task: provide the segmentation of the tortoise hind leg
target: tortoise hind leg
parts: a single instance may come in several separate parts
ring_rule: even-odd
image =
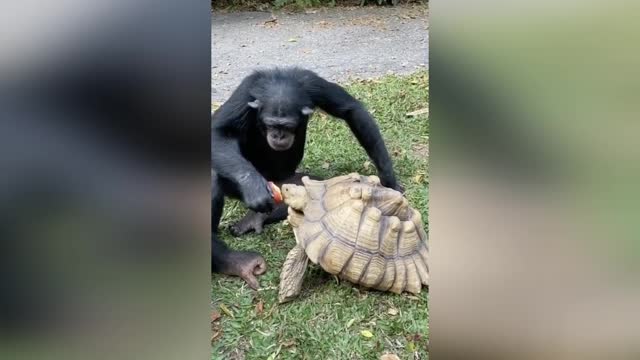
[[[279,303],[284,303],[292,300],[300,294],[302,283],[308,262],[308,258],[303,248],[299,246],[295,246],[288,254],[283,265],[282,271],[280,276],[279,295],[278,294]]]

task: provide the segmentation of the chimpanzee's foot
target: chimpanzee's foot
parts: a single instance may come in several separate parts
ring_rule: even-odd
[[[259,283],[256,277],[265,273],[267,269],[266,263],[263,257],[259,254],[254,252],[233,251],[229,253],[221,272],[228,275],[237,276],[241,277],[248,285],[252,289],[257,290],[259,287]]]
[[[242,219],[235,224],[231,226],[230,231],[233,236],[239,236],[254,231],[258,234],[262,233],[265,221],[270,215],[266,213],[258,213],[250,210]]]

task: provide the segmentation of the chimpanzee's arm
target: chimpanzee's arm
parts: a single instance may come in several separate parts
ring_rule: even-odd
[[[242,199],[248,207],[257,212],[269,212],[274,204],[269,192],[266,180],[242,154],[240,147],[239,139],[247,128],[246,121],[250,120],[250,109],[247,104],[251,100],[249,90],[255,80],[253,75],[244,80],[231,96],[214,114],[212,118],[211,143],[212,168],[218,176],[229,182],[240,192]]]
[[[213,128],[211,138],[212,166],[217,175],[234,184],[239,188],[243,187],[249,178],[257,176],[262,177],[249,161],[245,159],[241,152],[238,140],[233,135],[221,133],[221,131]]]
[[[402,190],[395,176],[392,163],[378,127],[370,114],[359,101],[354,98],[339,85],[330,82],[309,71],[305,71],[298,77],[315,104],[330,115],[344,119],[359,142],[373,162],[377,169],[383,185],[398,190]]]

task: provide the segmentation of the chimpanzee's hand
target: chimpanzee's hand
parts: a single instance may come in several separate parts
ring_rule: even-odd
[[[243,192],[243,200],[248,208],[256,212],[263,213],[267,213],[271,211],[275,205],[275,202],[269,188],[267,181],[262,176],[256,176],[251,183],[246,186]]]
[[[381,184],[386,187],[391,188],[402,193],[404,193],[404,189],[400,183],[399,184],[393,175],[391,176],[381,176]]]
[[[228,254],[228,256],[225,260],[226,266],[222,272],[226,274],[241,277],[246,282],[248,286],[255,290],[259,289],[259,283],[256,276],[262,275],[267,271],[266,262],[260,254],[253,252],[237,251],[233,251]]]

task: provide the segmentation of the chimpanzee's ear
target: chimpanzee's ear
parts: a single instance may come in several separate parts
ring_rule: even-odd
[[[311,115],[314,111],[312,108],[308,107],[304,106],[301,111],[303,115],[307,116]]]
[[[260,101],[256,99],[256,100],[249,102],[248,101],[248,106],[254,109],[259,109],[261,102]]]

